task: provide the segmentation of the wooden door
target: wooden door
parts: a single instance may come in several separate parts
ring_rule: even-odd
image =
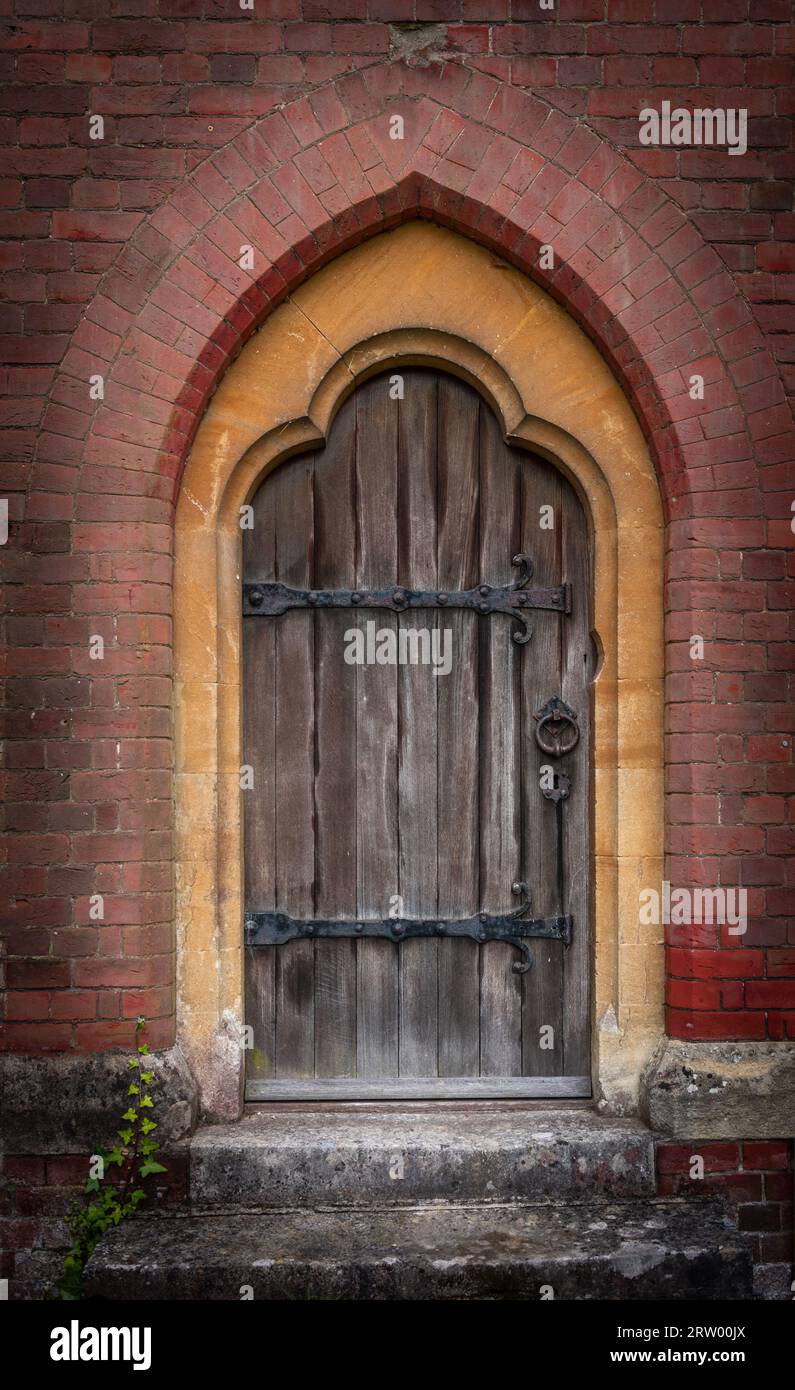
[[[283,463],[260,487],[253,501],[253,526],[244,531],[244,808],[246,931],[246,1017],[255,1043],[248,1053],[248,1098],[590,1095],[590,682],[592,677],[589,550],[585,517],[575,492],[553,465],[503,442],[496,416],[473,388],[439,371],[406,367],[400,399],[394,371],[360,385],[342,406],[322,450]],[[526,593],[569,585],[570,612],[528,609],[531,641],[517,645],[510,615],[449,606],[453,593],[515,584],[520,551],[535,565]],[[480,913],[499,920],[517,910],[516,881],[529,885],[532,920],[570,916],[569,945],[561,938],[527,938],[535,963],[520,975],[518,950],[505,941],[454,934]],[[404,611],[355,608],[357,599],[395,588],[432,594],[435,606]],[[297,606],[279,616],[252,609],[249,586],[278,584],[298,593]],[[322,922],[334,933],[261,944],[251,923],[278,920],[312,931]],[[396,918],[408,924],[405,940],[380,939],[368,933]],[[561,788],[560,773],[570,778],[570,795],[560,806],[540,789]],[[565,701],[569,722],[542,717],[548,701]],[[384,662],[365,641],[372,622]],[[336,593],[347,606],[328,606],[320,591]],[[409,934],[422,923],[439,923],[422,937]]]

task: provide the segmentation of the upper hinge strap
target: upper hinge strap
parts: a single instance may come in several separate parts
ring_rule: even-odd
[[[559,586],[527,589],[533,570],[532,561],[523,553],[513,557],[513,564],[522,567],[519,579],[511,585],[494,586],[484,583],[467,590],[415,590],[399,585],[383,589],[302,589],[275,582],[243,584],[243,616],[280,616],[289,611],[304,609],[377,609],[400,613],[415,609],[465,609],[482,616],[501,613],[511,617],[514,624],[512,639],[520,645],[529,641],[532,635],[525,617],[525,610],[536,609],[556,611],[568,615],[571,611],[571,587],[567,582]]]

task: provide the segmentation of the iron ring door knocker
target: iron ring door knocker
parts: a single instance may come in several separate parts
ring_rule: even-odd
[[[576,713],[558,697],[553,697],[533,716],[536,721],[535,738],[540,749],[549,756],[560,757],[572,751],[579,741],[580,733]],[[564,741],[564,733],[567,726],[571,729],[568,739]]]

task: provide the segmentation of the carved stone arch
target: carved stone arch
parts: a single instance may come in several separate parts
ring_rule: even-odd
[[[476,384],[497,409],[508,437],[555,461],[575,484],[589,514],[594,551],[596,636],[604,656],[595,688],[595,830],[596,920],[594,1071],[597,1096],[615,1110],[635,1107],[642,1071],[663,1033],[663,958],[657,929],[638,925],[638,889],[662,877],[662,512],[655,474],[641,430],[619,384],[593,344],[543,290],[472,242],[428,222],[413,222],[370,240],[321,269],[271,315],[223,378],[199,429],[185,469],[177,510],[175,587],[177,912],[180,1038],[202,1086],[209,1114],[237,1114],[241,1096],[242,934],[240,799],[240,508],[275,464],[324,437],[339,402],[356,381],[391,364],[419,362],[443,366]]]

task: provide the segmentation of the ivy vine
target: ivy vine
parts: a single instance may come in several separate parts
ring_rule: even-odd
[[[56,1287],[58,1296],[70,1300],[81,1299],[84,1267],[104,1233],[135,1213],[148,1194],[141,1184],[150,1176],[167,1172],[167,1168],[154,1158],[160,1147],[152,1136],[157,1127],[151,1090],[153,1071],[147,1066],[148,1044],[142,1041],[137,1047],[136,1055],[128,1058],[128,1068],[132,1074],[127,1092],[127,1108],[121,1117],[121,1126],[116,1133],[118,1141],[111,1149],[98,1148],[92,1156],[90,1175],[85,1183],[82,1198],[73,1203],[68,1221],[73,1244],[65,1258],[63,1273]],[[140,1016],[136,1022],[136,1037],[144,1030],[145,1020]]]

